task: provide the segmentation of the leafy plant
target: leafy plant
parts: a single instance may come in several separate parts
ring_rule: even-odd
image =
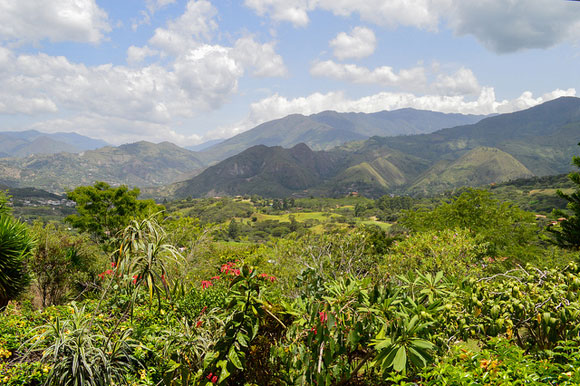
[[[48,346],[44,349],[41,361],[50,366],[50,372],[46,381],[46,385],[64,386],[75,385],[107,386],[113,383],[122,383],[126,381],[126,375],[133,367],[133,358],[131,354],[131,335],[132,331],[128,329],[118,334],[113,331],[108,334],[98,325],[93,324],[93,319],[83,308],[79,308],[73,303],[70,317],[63,319],[58,317],[52,322],[40,328],[40,333],[33,348],[48,342]]]
[[[25,290],[30,281],[30,277],[27,270],[27,260],[31,253],[34,247],[34,242],[32,238],[29,234],[27,226],[14,219],[7,214],[0,214],[0,312],[3,311],[10,300],[15,298]],[[0,197],[0,203],[5,202]]]

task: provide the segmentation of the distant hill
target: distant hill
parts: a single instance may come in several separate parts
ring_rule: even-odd
[[[478,147],[468,152],[455,161],[449,161],[443,160],[439,162],[418,178],[409,189],[413,191],[425,193],[437,191],[451,190],[459,186],[476,186],[486,184],[503,182],[521,178],[533,177],[533,173],[529,170],[520,162],[509,154],[496,148],[482,147]]]
[[[340,113],[332,111],[327,111],[308,116],[297,114],[290,115],[284,118],[267,122],[206,149],[202,151],[200,155],[208,163],[222,160],[255,145],[280,146],[288,148],[300,143],[304,143],[314,150],[327,150],[350,141],[363,140],[372,136],[391,136],[429,133],[443,128],[474,123],[485,117],[478,115],[448,114],[438,112],[418,110],[408,108],[394,111],[383,111],[375,113]]]
[[[434,133],[392,137],[372,137],[366,140],[352,142],[329,151],[313,151],[303,144],[297,147],[306,159],[316,159],[318,162],[304,162],[291,155],[297,150],[278,147],[255,147],[221,162],[181,185],[176,191],[176,197],[255,193],[265,196],[296,194],[342,195],[355,190],[370,197],[387,193],[440,192],[465,185],[477,186],[520,178],[564,173],[571,170],[570,160],[579,150],[577,145],[580,140],[580,99],[564,97],[523,111],[486,118],[477,123],[439,130]],[[294,121],[308,122],[309,117],[295,116]],[[301,182],[292,186],[292,178]],[[326,172],[320,173],[321,164]]]
[[[258,145],[250,148],[237,155],[210,167],[194,178],[182,184],[175,194],[180,197],[195,196],[193,197],[208,196],[234,195],[243,192],[249,194],[255,193],[266,196],[285,196],[317,185],[322,181],[336,174],[341,165],[338,157],[331,153],[323,152],[314,152],[304,144],[299,144],[290,149],[285,149],[279,146],[273,147]]]
[[[156,144],[143,141],[116,147],[104,147],[99,149],[82,152],[78,154],[66,153],[47,155],[36,155],[20,159],[6,159],[0,160],[0,182],[14,187],[24,187],[31,186],[57,193],[82,185],[92,184],[97,180],[107,182],[114,185],[124,184],[141,187],[163,185],[191,177],[203,166],[194,153],[167,142]]]
[[[211,140],[197,145],[187,146],[185,148],[192,151],[198,152],[207,149],[224,141],[224,139],[214,139],[216,140]]]
[[[74,133],[44,133],[34,130],[28,130],[26,131],[14,131],[0,132],[0,157],[25,157],[34,154],[53,154],[63,152],[75,153],[87,150],[91,150],[108,145],[105,141],[94,139]]]

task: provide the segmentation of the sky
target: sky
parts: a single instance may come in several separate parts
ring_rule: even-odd
[[[184,147],[235,135],[267,121],[295,113],[310,115],[325,110],[371,112],[409,107],[445,112],[473,114],[506,113],[524,109],[561,96],[575,96],[580,84],[580,2],[557,0],[163,0],[0,0],[0,131],[33,129],[46,132],[75,132],[117,145],[142,140],[154,142],[169,141]]]

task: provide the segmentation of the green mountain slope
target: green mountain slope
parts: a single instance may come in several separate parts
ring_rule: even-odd
[[[189,151],[167,142],[159,144],[154,144],[147,142],[140,142],[116,147],[106,147],[77,154],[65,153],[32,156],[22,159],[0,159],[0,181],[12,186],[19,187],[32,186],[54,192],[59,193],[77,186],[92,184],[96,180],[104,181],[114,185],[124,184],[141,187],[167,184],[180,180],[190,178],[202,165],[193,152]]]
[[[304,144],[299,144],[290,149],[260,145],[252,147],[239,154],[208,168],[197,176],[181,185],[175,192],[176,197],[194,197],[248,194],[257,194],[270,197],[279,197],[302,191],[318,185],[341,170],[343,165],[340,159],[340,155],[326,152],[314,152]]]
[[[440,192],[462,186],[474,186],[507,181],[519,178],[533,177],[533,173],[528,170],[522,163],[509,154],[496,148],[484,147],[478,147],[465,154],[458,159],[452,162],[444,161],[435,165],[416,180],[409,189],[414,192]]]

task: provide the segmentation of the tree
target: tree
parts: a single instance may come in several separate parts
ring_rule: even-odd
[[[116,235],[128,225],[132,219],[146,217],[154,213],[164,210],[163,206],[157,204],[152,200],[137,200],[140,190],[136,188],[130,190],[124,185],[114,188],[103,182],[97,182],[92,186],[80,186],[67,193],[68,199],[75,201],[78,214],[69,216],[64,220],[82,232],[88,232],[98,242],[104,243],[106,249],[114,244]]]
[[[554,242],[558,245],[564,248],[576,249],[580,249],[580,172],[576,171],[569,174],[568,176],[570,180],[576,184],[576,191],[571,194],[567,194],[558,189],[557,193],[559,196],[568,201],[567,207],[568,211],[555,210],[554,213],[558,216],[566,218],[566,220],[562,221],[559,228],[549,228],[549,230],[554,236]],[[579,168],[580,168],[580,157],[575,155],[572,159],[572,164]]]
[[[530,241],[535,237],[537,230],[534,215],[524,211],[513,205],[493,199],[490,192],[484,190],[468,189],[459,196],[452,199],[431,210],[404,211],[401,221],[402,225],[412,230],[421,232],[433,230],[439,231],[447,229],[467,229],[472,236],[477,236],[484,242],[489,243],[488,253],[495,256],[500,254],[517,255],[522,254],[526,255],[531,250]]]
[[[37,246],[29,265],[30,269],[34,275],[34,280],[33,284],[41,298],[43,307],[63,303],[70,295],[75,296],[90,288],[91,283],[96,277],[104,264],[105,255],[87,234],[77,235],[73,234],[62,227],[55,224],[44,224],[37,222],[32,226],[32,231],[37,240]]]
[[[6,198],[4,194],[0,192],[0,311],[4,310],[9,301],[15,298],[26,289],[30,281],[30,277],[27,271],[27,259],[34,247],[34,242],[31,236],[29,235],[27,226],[11,217],[8,209],[6,205]]]

